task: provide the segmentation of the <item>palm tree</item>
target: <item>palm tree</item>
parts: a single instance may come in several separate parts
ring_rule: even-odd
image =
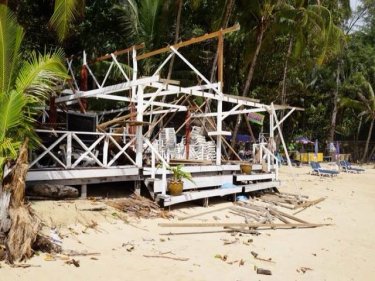
[[[277,15],[280,30],[285,30],[289,37],[289,42],[284,65],[283,73],[283,77],[281,85],[281,104],[287,104],[287,93],[286,89],[288,68],[288,64],[292,54],[295,58],[299,57],[306,48],[310,46],[310,51],[315,49],[315,53],[316,63],[320,65],[334,54],[340,51],[344,37],[342,31],[334,24],[331,13],[326,7],[319,5],[311,5],[306,1],[292,1],[292,4],[283,4]],[[281,120],[284,115],[284,111],[281,111]],[[282,128],[282,123],[280,127]]]
[[[358,85],[358,87],[351,87],[356,93],[356,98],[350,98],[346,97],[342,98],[341,105],[346,107],[350,107],[360,111],[358,116],[364,118],[364,122],[370,122],[368,134],[363,154],[361,159],[361,163],[365,161],[368,154],[369,145],[372,135],[375,119],[375,96],[374,89],[369,81],[360,73],[355,73],[352,77],[351,81]]]
[[[63,62],[64,56],[61,50],[44,54],[39,54],[35,52],[30,53],[27,60],[22,60],[21,51],[21,46],[24,35],[23,28],[18,24],[14,15],[5,5],[0,5],[0,111],[0,183],[3,176],[3,168],[5,163],[10,160],[16,158],[20,146],[26,137],[35,139],[35,134],[33,131],[33,122],[36,112],[35,106],[40,104],[45,98],[48,95],[54,91],[53,89],[62,79],[67,78],[67,72]]]
[[[254,74],[255,68],[260,51],[264,40],[265,34],[273,23],[275,19],[275,14],[283,0],[258,0],[254,1],[240,1],[239,9],[241,10],[240,15],[240,19],[242,18],[244,20],[245,30],[251,30],[251,32],[248,32],[246,37],[250,37],[254,30],[256,34],[255,37],[255,49],[253,53],[250,61],[244,63],[251,66],[248,67],[248,71],[243,89],[241,96],[247,96],[249,92],[251,84]],[[231,142],[231,146],[234,147],[236,140],[237,135],[241,122],[241,115],[238,115],[234,129]],[[250,20],[249,22],[249,14],[251,19],[255,22],[255,26],[249,27],[247,22],[254,23]]]
[[[62,42],[68,37],[70,30],[70,24],[79,17],[83,15],[85,6],[85,0],[55,0],[54,8],[54,12],[50,20],[50,25],[56,30],[58,37],[59,41]]]

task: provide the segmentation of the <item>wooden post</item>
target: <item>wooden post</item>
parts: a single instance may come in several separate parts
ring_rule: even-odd
[[[218,72],[218,82],[221,82],[221,86],[223,87],[223,62],[224,57],[223,56],[224,40],[222,30],[221,28],[219,35],[218,40],[218,60],[217,64]]]
[[[142,132],[143,126],[142,127],[143,117],[143,96],[144,86],[138,86],[137,97],[137,115],[136,119],[139,125],[137,125],[136,134],[136,163],[137,167],[141,168],[142,167],[143,149],[143,130]]]
[[[285,152],[289,168],[290,167],[292,167],[291,161],[287,149],[282,132],[282,131],[279,125],[277,128],[279,133],[280,138],[282,142],[283,147]],[[273,102],[271,105],[271,113],[272,113],[274,118],[275,118],[276,123],[281,123],[278,120],[274,107]]]
[[[216,144],[216,165],[221,165],[221,158],[222,138],[222,134],[221,136],[222,128],[222,99],[217,100],[217,132],[218,132]],[[218,89],[220,93],[222,93],[223,83],[223,51],[224,43],[222,29],[219,34],[218,41],[218,66],[217,64],[218,72]]]
[[[87,186],[86,184],[82,184],[81,187],[81,194],[80,198],[82,199],[86,199],[87,197]]]
[[[72,164],[72,133],[70,132],[68,132],[67,137],[67,141],[66,158],[66,166],[67,168],[71,168]]]
[[[190,131],[191,133],[190,126],[190,121],[191,117],[190,108],[189,108],[186,114],[186,119],[185,134],[185,139],[186,143],[185,145],[186,155],[186,159],[189,160],[190,146]]]
[[[217,130],[218,136],[217,134],[216,149],[216,165],[221,165],[221,155],[222,137],[221,133],[222,131],[222,101],[221,99],[217,101]],[[221,93],[221,84],[219,81],[219,86],[218,88]]]

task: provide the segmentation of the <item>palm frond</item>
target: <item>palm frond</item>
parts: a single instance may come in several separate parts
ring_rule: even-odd
[[[11,91],[10,93],[5,93],[1,95],[0,104],[0,143],[4,140],[9,130],[21,124],[22,120],[23,113],[23,109],[26,103],[23,93],[15,91]]]
[[[15,79],[13,75],[18,65],[19,61],[19,52],[21,43],[24,35],[23,28],[19,26],[13,13],[4,5],[0,5],[0,92],[4,93],[9,91]]]
[[[32,52],[29,60],[24,62],[20,69],[16,83],[16,90],[22,93],[31,94],[36,98],[43,99],[48,94],[52,92],[57,84],[64,79],[68,78],[66,67],[63,62],[64,60],[64,55],[61,49],[53,53],[39,54],[35,52]]]
[[[118,4],[114,5],[113,9],[118,13],[121,26],[127,36],[133,40],[133,44],[137,42],[137,37],[139,36],[140,32],[140,25],[138,7],[136,1],[132,0],[123,0]]]
[[[50,25],[54,28],[57,33],[59,41],[62,42],[68,36],[70,29],[70,23],[74,21],[77,17],[83,13],[85,2],[84,0],[55,0],[54,12],[50,20]]]

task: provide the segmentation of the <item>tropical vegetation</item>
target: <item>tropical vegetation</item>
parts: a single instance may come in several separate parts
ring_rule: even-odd
[[[358,7],[351,8],[349,0],[168,0],[124,0],[102,1],[96,0],[42,1],[17,0],[6,3],[25,31],[25,36],[10,32],[15,38],[3,42],[17,46],[17,67],[5,67],[4,60],[10,60],[12,65],[14,55],[9,50],[2,59],[2,69],[13,73],[11,82],[5,82],[8,88],[2,90],[3,108],[8,102],[11,91],[27,100],[17,106],[30,110],[27,116],[21,110],[24,121],[32,115],[32,100],[28,95],[30,87],[17,88],[16,75],[26,75],[20,65],[33,64],[55,59],[54,70],[63,71],[61,52],[35,55],[46,51],[62,48],[67,56],[80,57],[85,49],[90,59],[136,44],[145,43],[145,49],[150,50],[158,48],[239,23],[242,29],[225,37],[224,92],[233,95],[240,95],[258,99],[265,103],[291,104],[305,109],[294,114],[285,122],[284,131],[287,140],[291,141],[298,136],[305,136],[311,139],[319,139],[321,144],[334,141],[341,141],[346,149],[358,160],[366,161],[374,158],[374,104],[375,74],[375,3],[371,0],[361,0]],[[184,55],[207,77],[215,81],[216,73],[217,50],[215,41],[208,41],[183,50]],[[181,80],[184,85],[192,85],[198,82],[196,76],[179,61],[173,59],[162,75],[169,78]],[[143,61],[139,71],[141,76],[150,74],[166,56],[162,55]],[[246,133],[249,125],[239,119],[228,117],[226,125],[232,131]],[[14,154],[10,142],[17,147],[20,141],[12,130],[7,130],[7,137],[3,134],[2,146]],[[50,89],[57,79],[41,79],[37,82],[49,82],[42,89]],[[257,133],[263,130],[260,126],[252,125],[252,130]],[[106,104],[92,102],[89,107],[96,108]],[[18,121],[11,128],[31,122]],[[126,64],[128,59],[124,57],[121,62]],[[104,64],[95,66],[99,71]],[[78,71],[79,63],[78,59],[75,64]],[[23,45],[19,42],[24,36]],[[50,76],[53,70],[47,71]]]

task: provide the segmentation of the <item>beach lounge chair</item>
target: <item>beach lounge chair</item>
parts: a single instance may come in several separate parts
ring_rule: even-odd
[[[321,176],[337,176],[339,173],[339,171],[326,169],[323,169],[318,162],[312,162],[314,161],[310,162],[310,166],[311,166],[313,170],[312,174],[313,174]]]
[[[341,160],[343,161],[340,161],[340,165],[342,169],[346,172],[355,173],[360,173],[365,171],[364,169],[356,167],[352,167],[351,163],[345,160]]]

